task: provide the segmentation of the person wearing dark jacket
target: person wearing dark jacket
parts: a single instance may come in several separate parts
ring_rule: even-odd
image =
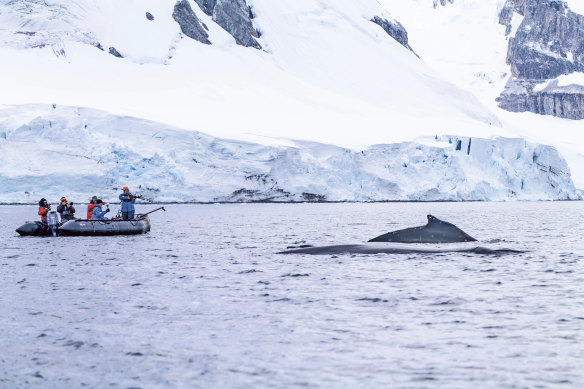
[[[38,214],[41,218],[41,222],[46,223],[47,223],[47,219],[48,211],[50,210],[50,206],[45,198],[42,198],[39,202],[39,207]]]
[[[104,211],[102,210],[103,202],[101,199],[98,199],[93,207],[91,220],[109,220],[104,216],[110,211],[109,207]]]
[[[73,203],[68,203],[68,200],[64,197],[62,197],[60,202],[57,208],[57,212],[61,215],[61,219],[62,223],[64,223],[70,220],[74,220],[75,218],[74,214],[75,212],[75,208],[73,207]]]
[[[127,220],[134,219],[135,214],[135,210],[134,205],[137,198],[141,198],[131,194],[128,187],[124,185],[123,189],[123,193],[118,196],[121,201],[122,220]]]

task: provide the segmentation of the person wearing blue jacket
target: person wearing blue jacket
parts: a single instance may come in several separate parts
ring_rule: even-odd
[[[102,210],[103,202],[101,199],[98,199],[93,207],[91,220],[107,220],[109,219],[104,216],[110,211],[109,207],[104,211]]]
[[[134,206],[135,202],[138,197],[131,194],[128,187],[124,185],[123,189],[123,193],[118,196],[121,201],[121,205],[122,219],[127,220],[134,219],[135,215],[135,210]]]

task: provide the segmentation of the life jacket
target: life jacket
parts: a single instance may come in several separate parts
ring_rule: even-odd
[[[90,220],[92,218],[93,210],[93,209],[95,206],[94,202],[87,205],[87,218],[85,219]]]
[[[43,222],[47,222],[47,220],[48,208],[47,208],[40,206],[38,211],[38,215],[42,216],[41,217],[41,221]]]

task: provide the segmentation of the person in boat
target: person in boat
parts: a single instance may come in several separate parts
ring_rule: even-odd
[[[96,197],[98,196],[93,196],[90,202],[87,207],[87,212],[86,219],[89,220],[92,218],[92,212],[98,198]]]
[[[118,196],[121,201],[122,220],[127,220],[134,219],[135,215],[135,210],[134,205],[137,198],[142,198],[139,196],[135,196],[131,194],[129,188],[126,186],[122,187],[123,193]]]
[[[38,215],[40,215],[41,221],[43,223],[48,223],[48,221],[47,216],[50,209],[50,205],[45,198],[43,198],[38,202],[39,206]]]
[[[107,220],[109,219],[104,216],[110,211],[109,207],[104,211],[102,210],[103,202],[101,199],[97,199],[95,202],[92,212],[92,215],[91,220]]]
[[[57,212],[61,215],[61,219],[62,223],[64,223],[70,220],[74,220],[75,218],[74,214],[75,212],[75,208],[73,207],[73,203],[68,203],[68,201],[66,197],[62,197],[59,204],[57,208]]]

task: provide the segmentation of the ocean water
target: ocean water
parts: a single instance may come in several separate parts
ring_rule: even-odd
[[[556,203],[430,203],[173,205],[151,216],[152,230],[148,235],[124,237],[19,237],[14,231],[23,221],[35,219],[36,206],[0,206],[0,388],[382,388],[584,388],[584,202]],[[345,255],[276,255],[288,246],[360,243],[391,230],[425,224],[427,213],[451,222],[478,239],[478,246],[522,250],[526,253],[493,256],[468,253]],[[156,208],[145,204],[138,211]]]

